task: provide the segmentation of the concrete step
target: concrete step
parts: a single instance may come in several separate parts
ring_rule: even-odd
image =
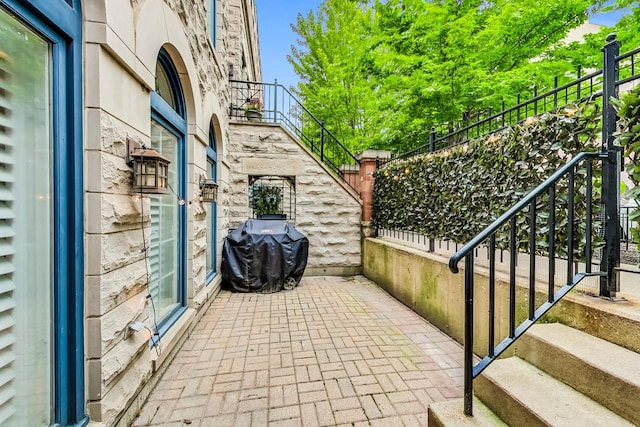
[[[464,400],[460,399],[449,400],[430,404],[428,410],[428,421],[427,425],[430,427],[506,427],[507,425],[501,421],[499,417],[489,409],[478,399],[474,397],[473,407],[474,417],[467,417],[463,414]]]
[[[523,427],[538,426],[572,427],[579,426],[602,427],[615,427],[632,426],[633,424],[572,388],[548,375],[534,366],[517,357],[512,357],[495,361],[474,382],[475,395],[497,414],[508,425]],[[562,359],[556,362],[562,363]]]
[[[640,354],[561,324],[560,323],[535,325],[519,340],[514,345],[516,355],[563,382],[612,411],[637,425],[640,425]]]

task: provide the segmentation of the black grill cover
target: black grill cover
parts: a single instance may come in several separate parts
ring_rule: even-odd
[[[252,219],[247,221],[230,233],[225,239],[222,254],[221,270],[222,274],[222,288],[236,292],[253,292],[268,293],[277,292],[283,289],[292,289],[298,284],[302,277],[306,266],[308,254],[308,239],[285,220],[262,220]]]

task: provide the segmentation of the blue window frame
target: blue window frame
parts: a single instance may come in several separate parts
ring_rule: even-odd
[[[216,48],[217,32],[217,0],[210,0],[210,18],[209,23],[212,43],[214,48]]]
[[[52,149],[52,182],[53,244],[52,275],[53,279],[51,333],[53,345],[53,370],[52,377],[53,399],[51,411],[52,422],[59,426],[86,425],[84,385],[84,328],[83,285],[84,281],[83,222],[82,82],[82,18],[80,0],[0,0],[0,8],[14,16],[49,43],[50,47],[50,93]]]
[[[207,242],[206,283],[209,284],[216,275],[217,271],[217,203],[211,203],[209,214],[210,218],[207,224]],[[209,130],[209,143],[206,150],[207,155],[208,175],[210,178],[217,182],[217,153],[215,131],[212,123]]]
[[[178,74],[167,51],[160,49],[156,70],[156,91],[151,93],[151,146],[173,162],[169,167],[169,183],[172,194],[155,196],[151,200],[151,238],[150,256],[151,274],[150,293],[152,297],[152,320],[160,337],[164,335],[186,309],[186,205],[177,201],[186,199],[186,139],[187,125],[184,98]]]

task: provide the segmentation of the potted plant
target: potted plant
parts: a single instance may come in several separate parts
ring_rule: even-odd
[[[286,219],[286,214],[282,214],[282,187],[259,184],[253,184],[251,191],[251,205],[256,218],[261,219]]]
[[[249,99],[247,105],[244,106],[245,117],[250,121],[262,121],[262,112],[263,104],[259,97],[256,96]]]

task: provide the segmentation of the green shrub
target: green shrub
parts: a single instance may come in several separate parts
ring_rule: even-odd
[[[434,238],[466,243],[504,212],[580,152],[587,151],[599,151],[599,107],[593,103],[569,106],[537,117],[532,117],[515,126],[464,144],[402,161],[388,164],[374,173],[373,222],[375,227],[413,231]],[[576,218],[575,229],[584,233],[584,215],[586,208],[584,185],[586,168],[576,172],[576,190],[574,199]],[[549,201],[547,195],[538,199],[537,228],[539,251],[545,252],[548,213],[544,210]],[[522,214],[517,216],[519,249],[527,250],[529,216]],[[567,213],[556,213],[556,240],[566,239]],[[567,206],[567,183],[562,180],[556,189],[556,202],[558,206]],[[498,247],[506,247],[506,234],[498,234]],[[585,240],[582,234],[576,243],[577,253],[585,248],[579,244]],[[599,168],[594,168],[595,177],[599,176]]]

